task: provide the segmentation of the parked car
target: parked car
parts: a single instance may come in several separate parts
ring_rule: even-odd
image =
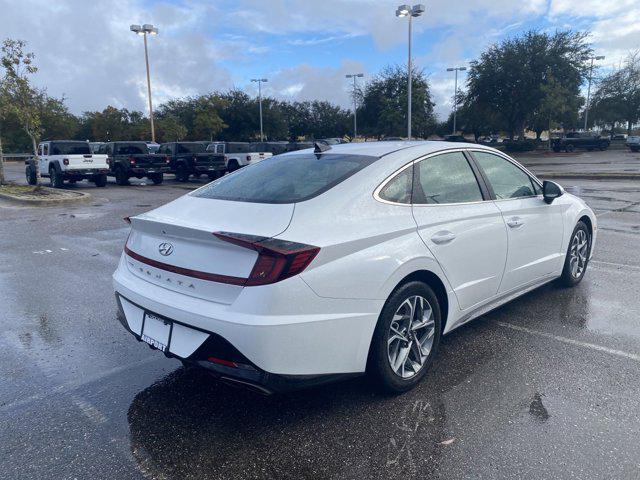
[[[147,145],[150,154],[151,153],[157,153],[160,146],[161,145],[155,142],[145,142]]]
[[[207,145],[206,152],[220,153],[225,155],[225,162],[227,171],[232,172],[244,166],[250,165],[261,161],[272,156],[272,153],[259,149],[264,145],[259,143],[239,142],[214,142]]]
[[[451,142],[468,142],[468,141],[464,136],[455,134],[450,134],[452,135],[445,135],[444,137],[444,141]]]
[[[115,177],[117,185],[127,185],[131,177],[140,178],[147,177],[155,184],[161,184],[165,173],[170,172],[169,161],[167,157],[149,153],[147,143],[140,141],[130,141],[128,142],[109,142],[99,147],[99,153],[105,153],[108,157],[109,169],[109,175]]]
[[[611,138],[612,142],[614,140],[620,140],[624,141],[627,139],[628,135],[623,133],[615,133],[617,134],[612,134],[610,138]]]
[[[86,179],[94,183],[98,187],[104,187],[107,182],[108,163],[106,155],[93,154],[88,143],[84,141],[57,140],[41,142],[38,146],[38,159],[41,176],[49,178],[52,187],[61,188],[65,180],[72,183]],[[28,159],[25,170],[27,182],[31,185],[37,184],[36,160]]]
[[[205,367],[218,377],[268,393],[368,372],[385,389],[399,393],[411,389],[424,377],[437,352],[441,336],[496,307],[555,279],[570,287],[583,279],[596,241],[596,217],[586,203],[551,181],[542,182],[507,155],[483,145],[430,142],[375,142],[318,147],[314,151],[285,153],[224,177],[156,209],[130,218],[131,230],[113,280],[123,326],[138,339],[183,362]]]
[[[636,152],[640,151],[640,136],[629,136],[626,140],[626,144],[630,149],[632,152]]]
[[[156,154],[165,156],[169,161],[170,171],[175,174],[177,181],[186,182],[191,175],[198,176],[205,174],[212,180],[224,175],[226,168],[224,155],[206,151],[206,144],[203,142],[171,142],[161,144]]]
[[[287,150],[288,152],[301,150],[311,148],[315,147],[314,146],[314,142],[309,142],[305,141],[303,142],[290,142],[287,146]]]
[[[101,145],[105,142],[88,142],[90,149],[92,153],[97,154],[100,146]]]
[[[552,148],[554,152],[559,152],[563,150],[566,152],[572,152],[578,148],[583,148],[592,151],[596,149],[603,151],[607,149],[610,144],[610,140],[597,134],[590,132],[571,132],[566,134],[563,138],[552,139]]]

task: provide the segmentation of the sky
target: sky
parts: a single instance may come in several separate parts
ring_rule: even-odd
[[[157,36],[148,38],[154,105],[175,98],[239,88],[254,96],[258,90],[250,78],[268,78],[262,93],[285,100],[327,100],[348,108],[351,101],[348,73],[363,73],[365,83],[388,65],[407,63],[407,19],[394,17],[398,1],[371,0],[164,0],[0,0],[0,38],[23,39],[35,54],[39,71],[33,81],[55,97],[63,96],[73,113],[102,109],[109,105],[148,112],[143,40],[129,31],[130,24],[152,23],[160,30]],[[445,68],[466,65],[489,45],[531,29],[553,32],[558,29],[588,30],[597,55],[605,55],[600,73],[616,68],[629,51],[640,49],[640,0],[425,0],[426,14],[413,20],[413,57],[415,65],[428,75],[438,116],[444,119],[450,111],[454,87],[453,74]],[[463,71],[459,83],[464,84]]]

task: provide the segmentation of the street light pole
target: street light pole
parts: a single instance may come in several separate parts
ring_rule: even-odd
[[[457,83],[458,71],[466,71],[466,67],[452,67],[447,69],[447,71],[455,71],[455,76],[454,99],[454,109],[453,124],[453,128],[452,135],[453,133],[455,136],[456,130],[457,106],[457,94],[458,90],[457,87]]]
[[[412,7],[405,4],[397,7],[396,14],[397,17],[408,17],[408,85],[407,90],[408,98],[407,113],[408,117],[407,126],[407,135],[409,141],[412,137],[412,59],[411,55],[412,39],[412,18],[420,16],[424,13],[425,9],[424,5],[417,4]]]
[[[251,82],[256,82],[258,83],[259,95],[259,112],[260,134],[260,140],[264,142],[263,127],[262,104],[261,87],[261,83],[269,81],[267,79],[263,78],[259,79],[251,79]]]
[[[150,71],[148,55],[147,36],[148,34],[153,35],[158,35],[158,29],[151,24],[145,24],[143,25],[131,25],[130,30],[135,33],[144,37],[144,46],[146,70],[148,93],[148,98],[150,117],[150,121],[152,140],[155,143],[155,132],[153,110],[151,90]]]
[[[357,137],[357,96],[356,98],[357,93],[356,78],[359,77],[364,77],[363,73],[356,73],[352,74],[348,74],[344,77],[353,79],[353,92],[354,114],[354,141]]]
[[[601,60],[605,59],[605,56],[593,56],[589,59],[591,60],[589,73],[588,86],[588,93],[585,108],[584,130],[586,131],[587,129],[588,115],[590,99],[590,91],[592,79],[592,75],[594,64],[594,60]]]

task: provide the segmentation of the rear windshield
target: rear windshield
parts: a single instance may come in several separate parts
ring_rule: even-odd
[[[247,153],[251,152],[250,145],[247,143],[231,143],[231,142],[227,144],[226,153]]]
[[[149,154],[148,146],[144,143],[121,143],[117,145],[115,154],[129,155],[142,154]]]
[[[315,154],[302,154],[272,157],[223,177],[197,191],[194,195],[203,198],[258,203],[294,203],[310,199],[328,190],[377,160],[379,157],[354,155],[330,154],[321,155],[319,159]]]
[[[205,145],[200,143],[178,143],[175,151],[179,154],[190,153],[201,153],[205,152]]]
[[[90,147],[88,143],[79,141],[80,142],[51,142],[51,155],[79,155],[90,154],[92,153]]]

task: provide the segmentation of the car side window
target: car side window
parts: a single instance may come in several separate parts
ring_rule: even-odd
[[[407,204],[411,203],[413,168],[411,167],[407,167],[386,184],[380,191],[378,195],[381,199],[391,202],[398,203]]]
[[[466,158],[462,152],[451,152],[433,156],[419,162],[414,169],[414,175],[412,201],[415,204],[444,204],[474,202],[484,200],[477,180]]]
[[[501,157],[491,153],[486,152],[474,151],[473,155],[485,174],[492,187],[497,199],[504,199],[528,197],[536,195],[532,180],[527,173],[509,161]]]
[[[45,156],[49,155],[49,145],[47,144],[45,144],[42,146],[43,156]]]

